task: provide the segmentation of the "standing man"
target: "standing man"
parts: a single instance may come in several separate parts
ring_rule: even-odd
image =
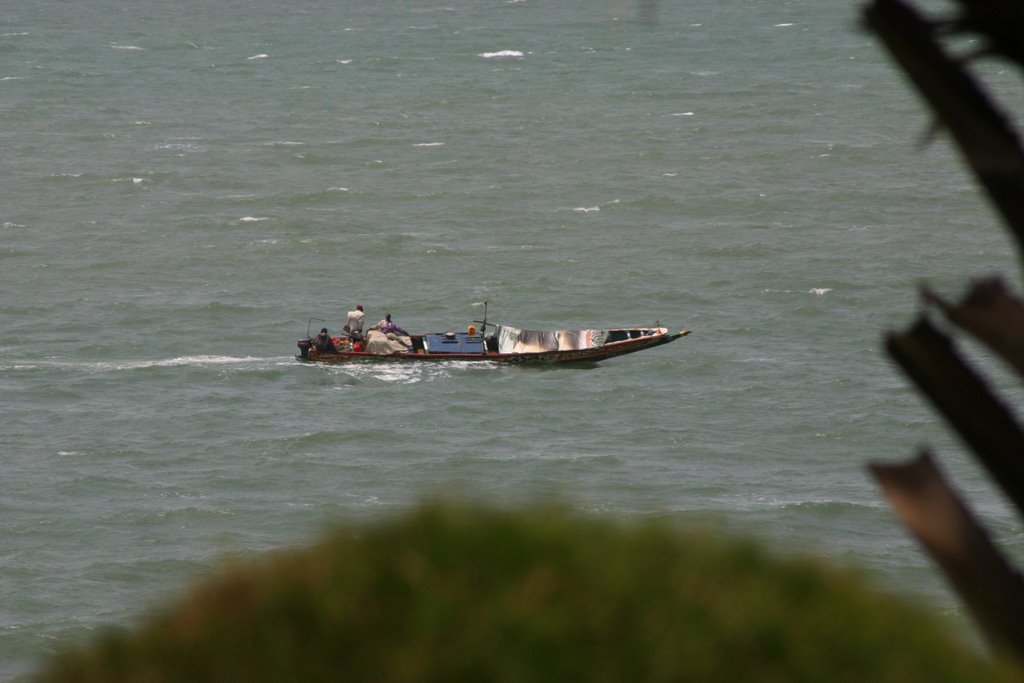
[[[363,340],[363,335],[362,331],[364,322],[364,313],[362,305],[357,305],[354,310],[348,312],[347,316],[347,321],[343,329],[350,337],[356,340]]]

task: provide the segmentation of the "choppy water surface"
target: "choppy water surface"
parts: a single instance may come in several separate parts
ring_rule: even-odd
[[[844,2],[663,2],[645,13],[631,2],[275,3],[76,3],[26,2],[0,16],[0,436],[0,676],[14,678],[55,648],[158,605],[223,558],[304,542],[336,519],[365,520],[395,513],[425,497],[456,494],[500,504],[553,499],[600,514],[702,521],[865,567],[893,590],[920,592],[946,613],[960,610],[931,565],[897,524],[863,469],[867,461],[904,459],[928,442],[999,540],[1019,555],[1021,527],[997,494],[881,353],[882,331],[908,322],[918,308],[914,286],[924,278],[954,295],[973,274],[1018,271],[1007,240],[946,142],[920,147],[928,117],[877,46],[857,30],[855,10]],[[294,344],[310,324],[340,328],[344,311],[361,302],[372,320],[389,311],[409,330],[458,329],[480,315],[486,297],[491,320],[538,328],[662,323],[695,331],[672,345],[582,369],[511,368],[485,364],[310,366],[294,361]]]

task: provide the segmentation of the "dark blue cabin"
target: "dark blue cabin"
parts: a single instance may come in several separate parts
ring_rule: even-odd
[[[484,354],[484,342],[481,334],[471,335],[467,333],[450,333],[429,334],[423,335],[424,350],[430,354],[456,353],[461,354]]]

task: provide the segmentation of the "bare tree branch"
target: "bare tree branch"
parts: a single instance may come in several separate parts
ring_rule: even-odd
[[[951,322],[971,334],[990,348],[1012,367],[1024,379],[1024,303],[1010,292],[1001,278],[993,277],[975,281],[967,295],[957,304],[951,304],[932,291],[924,288],[923,293],[926,300],[937,305]]]
[[[935,466],[929,453],[925,452],[916,460],[904,465],[873,464],[869,467],[895,511],[936,561],[967,605],[995,650],[1024,660],[1024,588],[1019,575],[1004,558]]]
[[[987,51],[1014,61],[1020,66],[1024,66],[1024,43],[1020,39],[1024,34],[1024,5],[1018,0],[959,0],[963,12],[962,16],[956,23],[956,30],[979,34],[987,40]]]
[[[1024,432],[1006,406],[990,391],[985,383],[957,354],[950,339],[933,326],[927,318],[921,318],[911,329],[903,333],[889,335],[886,344],[887,351],[956,430],[1022,513],[1024,513]]]
[[[864,10],[868,25],[879,37],[931,106],[942,123],[951,133],[962,153],[1009,226],[1020,248],[1024,249],[1024,155],[1018,136],[1006,119],[957,60],[947,55],[935,37],[934,26],[901,0],[876,0]]]

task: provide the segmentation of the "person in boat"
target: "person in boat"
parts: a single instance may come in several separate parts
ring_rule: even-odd
[[[347,317],[347,321],[343,329],[353,340],[363,340],[363,327],[365,315],[362,305],[357,305],[354,310],[348,312]]]
[[[386,334],[392,333],[405,336],[409,336],[409,333],[392,321],[390,313],[387,313],[384,319],[380,321],[371,327],[370,330],[378,330]]]
[[[321,330],[317,337],[313,339],[313,344],[318,353],[336,353],[338,351],[326,327],[321,329]]]

